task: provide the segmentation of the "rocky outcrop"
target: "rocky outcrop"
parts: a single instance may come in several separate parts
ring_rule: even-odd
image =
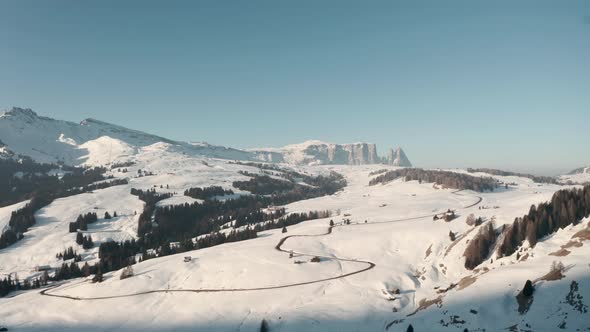
[[[394,149],[396,150],[390,149],[389,151],[387,159],[387,164],[394,166],[405,167],[412,167],[411,163],[404,152],[401,148]]]
[[[317,141],[308,141],[300,144],[289,145],[282,148],[262,149],[251,150],[259,160],[267,162],[283,162],[300,165],[327,165],[331,164],[340,165],[355,165],[378,164],[383,163],[398,166],[411,167],[411,164],[403,151],[399,148],[395,150],[392,149],[386,158],[379,158],[375,144],[369,143],[336,144]]]

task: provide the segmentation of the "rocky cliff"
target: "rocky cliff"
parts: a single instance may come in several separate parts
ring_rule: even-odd
[[[377,148],[375,144],[367,143],[338,144],[329,143],[318,141],[307,141],[300,144],[289,145],[282,148],[256,149],[251,151],[259,160],[267,162],[283,162],[301,165],[321,165],[332,164],[355,165],[375,164],[384,163],[396,166],[411,167],[411,164],[403,151],[399,148],[395,150],[392,149],[387,157],[383,158],[378,157]]]

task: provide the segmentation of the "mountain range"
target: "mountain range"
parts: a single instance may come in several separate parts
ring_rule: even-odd
[[[10,110],[0,113],[0,156],[7,157],[17,155],[28,156],[39,162],[62,163],[70,165],[95,165],[106,164],[131,157],[141,149],[154,144],[165,144],[166,148],[183,154],[223,159],[304,165],[340,164],[345,165],[386,164],[403,167],[412,167],[411,163],[401,148],[390,149],[386,157],[378,157],[376,144],[367,143],[335,144],[318,141],[309,141],[299,144],[289,145],[282,148],[267,148],[243,150],[209,144],[204,142],[185,142],[173,140],[90,118],[77,123],[40,116],[30,109],[14,107]]]

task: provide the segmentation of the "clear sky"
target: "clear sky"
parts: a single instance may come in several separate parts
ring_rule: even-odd
[[[75,121],[91,117],[179,140],[203,141],[240,148],[282,145],[315,139],[338,143],[362,141],[377,143],[380,153],[393,146],[402,146],[413,164],[423,167],[451,167],[484,166],[549,174],[590,164],[590,1],[276,1],[77,1],[44,1],[0,0],[0,106],[30,107],[42,115]]]

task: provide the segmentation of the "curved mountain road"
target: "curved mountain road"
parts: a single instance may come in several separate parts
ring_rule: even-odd
[[[365,272],[374,268],[376,264],[370,261],[342,258],[334,256],[324,256],[307,253],[296,252],[281,248],[288,239],[298,237],[317,237],[330,235],[334,227],[343,227],[389,223],[408,221],[430,217],[433,217],[438,214],[430,214],[428,215],[385,221],[344,225],[339,225],[329,226],[328,230],[324,233],[318,234],[291,235],[281,238],[275,247],[276,250],[287,253],[292,253],[305,256],[313,256],[346,262],[360,263],[366,265],[361,269],[351,272],[342,274],[332,277],[301,282],[273,286],[269,286],[248,288],[188,289],[159,289],[139,292],[119,295],[91,297],[80,297],[67,295],[53,294],[49,292],[58,288],[61,284],[49,287],[40,292],[41,295],[66,299],[71,300],[84,301],[114,299],[159,293],[209,293],[232,292],[239,292],[256,291],[278,289],[294,287],[318,283],[340,279]],[[478,205],[484,199],[477,195],[478,201],[460,209],[466,209]],[[463,190],[458,190],[451,193],[456,195]]]

